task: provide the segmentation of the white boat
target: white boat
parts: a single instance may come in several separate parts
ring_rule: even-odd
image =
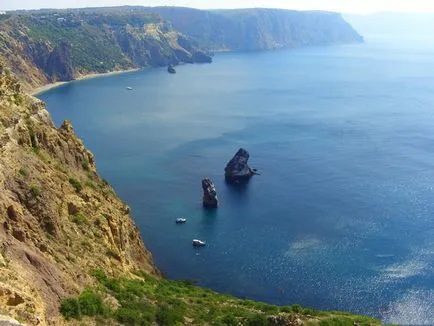
[[[202,247],[206,246],[206,243],[204,241],[196,239],[195,238],[192,242],[193,246],[196,247]]]
[[[133,90],[133,88],[131,87],[126,87],[127,90]]]
[[[184,218],[177,218],[176,221],[177,224],[182,224],[186,223],[187,220]]]

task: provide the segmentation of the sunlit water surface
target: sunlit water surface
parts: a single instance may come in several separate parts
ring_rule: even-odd
[[[427,41],[408,43],[374,38],[364,45],[310,48],[271,52],[218,54],[212,65],[188,65],[177,67],[177,75],[169,75],[165,69],[149,69],[133,73],[72,83],[41,95],[58,126],[64,118],[72,120],[75,130],[95,154],[99,171],[111,182],[122,199],[128,202],[146,243],[161,271],[170,278],[195,280],[201,285],[232,294],[284,305],[296,303],[320,309],[343,310],[372,315],[390,323],[434,324],[434,44]],[[251,152],[251,166],[259,169],[261,174],[244,187],[231,187],[224,183],[223,168],[240,146]],[[215,181],[221,204],[217,211],[205,211],[201,205],[201,179],[208,175]],[[201,251],[190,246],[193,238],[205,239],[209,245]],[[173,222],[179,216],[188,217],[188,223],[180,227]]]

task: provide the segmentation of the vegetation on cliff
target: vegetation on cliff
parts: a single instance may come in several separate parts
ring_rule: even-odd
[[[101,73],[132,68],[152,66],[164,66],[170,64],[201,62],[210,62],[210,57],[201,51],[190,38],[174,30],[169,22],[165,21],[157,14],[139,10],[120,8],[115,11],[105,9],[81,10],[48,10],[24,12],[15,12],[7,18],[0,21],[0,57],[23,82],[27,89],[53,82],[71,80],[80,75],[92,73]]]
[[[150,66],[154,67],[181,63],[212,62],[208,52],[227,50],[244,51],[362,42],[363,38],[337,13],[319,12],[302,12],[272,9],[249,9],[206,11],[187,8],[167,7],[118,7],[57,10],[45,10],[13,12],[0,18],[0,58],[7,64],[23,83],[26,90],[52,82],[71,80],[81,75]]]
[[[346,325],[350,326],[359,325],[380,325],[375,319],[339,312],[326,312],[303,308],[298,305],[280,307],[250,300],[243,300],[227,295],[219,294],[211,290],[200,288],[184,281],[173,281],[162,279],[158,279],[145,273],[137,272],[134,278],[110,278],[101,270],[97,270],[92,273],[99,282],[95,287],[85,289],[78,297],[65,298],[62,302],[60,311],[67,320],[97,318],[102,326],[116,321],[124,325],[150,325],[155,322],[161,326],[186,325],[253,325],[257,326],[290,325]]]
[[[93,156],[75,135],[71,126],[67,121],[59,128],[55,127],[42,102],[23,93],[17,80],[0,63],[0,257],[0,314],[7,314],[30,325],[63,324],[63,319],[59,315],[60,298],[78,293],[87,285],[93,282],[88,270],[101,268],[113,276],[129,275],[137,269],[156,274],[150,254],[145,248],[139,232],[130,216],[128,206],[118,199],[110,185],[98,176]]]
[[[313,11],[309,12],[274,9],[243,9],[206,11],[189,8],[173,7],[155,7],[147,10],[160,14],[165,20],[171,21],[174,28],[196,40],[200,45],[215,51],[224,50],[246,51],[285,48],[291,48],[303,46],[312,46],[363,42],[363,38],[338,13]]]

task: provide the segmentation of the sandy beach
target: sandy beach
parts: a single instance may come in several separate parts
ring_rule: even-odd
[[[134,68],[136,69],[131,69],[125,70],[115,71],[104,73],[95,73],[77,76],[74,80],[65,82],[58,82],[52,83],[32,89],[30,92],[31,95],[35,96],[39,94],[43,93],[49,90],[60,86],[69,83],[73,81],[90,79],[92,78],[96,78],[114,75],[127,73],[137,71],[141,69],[139,68]]]

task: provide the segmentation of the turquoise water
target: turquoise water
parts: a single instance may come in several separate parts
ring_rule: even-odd
[[[425,43],[405,44],[376,40],[365,45],[310,48],[288,51],[218,54],[212,65],[188,65],[177,67],[177,75],[169,75],[165,69],[151,69],[110,77],[74,82],[41,95],[58,126],[63,119],[71,119],[78,134],[95,154],[99,170],[114,186],[121,198],[128,202],[146,243],[161,271],[170,278],[194,280],[201,285],[242,297],[248,297],[278,304],[299,304],[320,309],[343,310],[372,315],[388,322],[434,325],[434,44]],[[262,173],[244,187],[231,187],[224,182],[224,165],[241,146],[251,153],[250,165]],[[216,185],[221,205],[217,211],[203,211],[201,204],[201,178],[210,176]],[[210,245],[200,251],[191,247],[192,238],[204,239]],[[174,220],[181,215],[189,219],[186,225],[175,225]]]

